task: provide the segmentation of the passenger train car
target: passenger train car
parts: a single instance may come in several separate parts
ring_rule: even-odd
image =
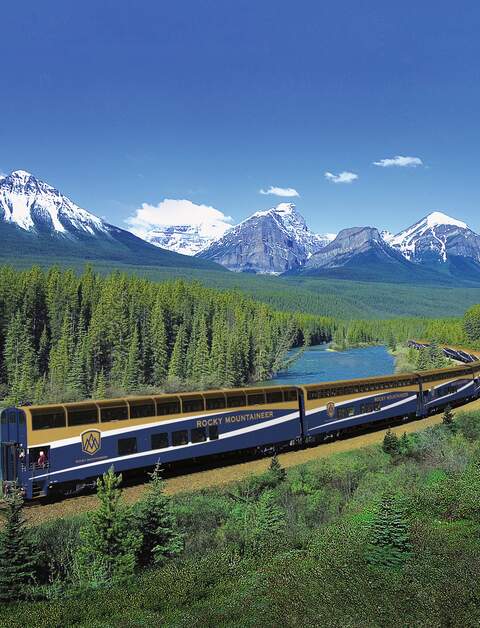
[[[5,491],[14,482],[21,486],[27,500],[53,494],[72,494],[91,484],[112,465],[118,473],[152,466],[159,462],[166,467],[182,461],[204,459],[232,452],[279,450],[290,447],[308,445],[358,429],[377,427],[397,421],[423,418],[446,407],[460,405],[480,396],[480,361],[440,370],[301,386],[248,388],[150,396],[49,405],[27,406],[2,410],[0,421],[0,460],[2,485]]]

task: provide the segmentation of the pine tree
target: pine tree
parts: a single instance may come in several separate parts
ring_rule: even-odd
[[[227,337],[225,321],[222,312],[216,312],[213,319],[212,326],[212,337],[210,357],[209,371],[214,381],[219,385],[223,384],[226,380],[227,342]]]
[[[17,486],[12,486],[10,491],[4,498],[5,508],[3,515],[5,522],[0,534],[0,601],[9,602],[25,598],[29,584],[33,583],[36,555],[33,547],[29,541],[25,519],[23,515],[23,499]]]
[[[208,373],[209,359],[209,351],[207,335],[207,324],[204,314],[200,314],[197,326],[197,336],[193,354],[191,377],[192,377],[193,381],[201,383],[204,382]]]
[[[400,453],[399,439],[395,433],[388,429],[384,437],[382,448],[385,453],[392,455],[396,455]]]
[[[167,557],[175,556],[183,550],[183,537],[178,531],[176,522],[171,510],[170,498],[164,492],[165,484],[161,475],[161,468],[158,463],[151,475],[151,480],[144,498],[136,505],[135,514],[137,528],[142,534],[142,542],[138,550],[138,561],[141,566],[148,566],[154,564],[159,564]]]
[[[35,355],[31,340],[21,316],[20,312],[17,312],[8,325],[4,349],[4,361],[7,381],[10,393],[9,396],[13,403],[21,403],[31,399],[36,376]]]
[[[453,431],[455,427],[455,423],[454,420],[455,414],[452,410],[451,406],[447,405],[444,411],[442,418],[442,422],[444,426],[445,426],[452,431]]]
[[[269,467],[268,472],[272,479],[273,485],[276,486],[281,483],[286,479],[286,471],[281,465],[277,455],[275,454],[271,459]]]
[[[285,513],[281,507],[276,504],[274,495],[271,490],[266,490],[261,495],[253,510],[254,519],[251,523],[250,536],[250,542],[253,550],[257,552],[264,550],[278,542],[279,536],[286,526],[286,522]]]
[[[77,566],[80,583],[94,586],[120,580],[132,575],[136,564],[136,554],[142,541],[141,533],[134,529],[131,510],[121,504],[121,475],[116,475],[112,466],[97,482],[97,496],[99,503],[98,508],[89,515],[87,523],[80,529],[80,545],[77,555]]]
[[[399,441],[399,452],[403,455],[407,455],[410,451],[410,442],[409,440],[406,432],[405,431]]]
[[[427,370],[431,368],[430,358],[428,348],[423,348],[423,347],[419,349],[416,362],[416,368],[419,370]]]
[[[412,547],[409,538],[409,526],[405,515],[397,499],[391,493],[385,493],[382,497],[381,502],[378,507],[372,524],[370,541],[367,551],[367,561],[372,565],[387,567],[399,567],[411,557]]]
[[[161,299],[157,297],[152,315],[151,324],[151,332],[150,334],[152,346],[153,362],[153,384],[158,385],[164,382],[167,374],[168,362],[168,348],[167,335],[163,309]]]
[[[97,399],[104,399],[106,396],[106,381],[105,374],[102,368],[99,373],[95,377],[93,387],[93,397]]]
[[[49,373],[50,386],[54,394],[60,398],[64,397],[67,392],[71,371],[71,367],[73,352],[73,330],[70,316],[66,315],[63,322],[60,336],[57,343],[53,344],[50,354]]]
[[[178,329],[168,369],[168,377],[172,378],[185,379],[185,359],[186,337],[186,329],[184,324],[181,324]]]
[[[134,392],[138,388],[141,383],[141,368],[138,329],[135,326],[131,339],[122,383],[124,390],[128,393]]]

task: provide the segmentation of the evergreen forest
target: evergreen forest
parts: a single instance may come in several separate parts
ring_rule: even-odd
[[[8,403],[71,401],[92,397],[101,398],[128,394],[242,386],[264,381],[287,366],[293,358],[290,349],[298,347],[297,356],[310,345],[332,340],[336,349],[369,344],[387,344],[392,351],[410,338],[475,347],[480,343],[480,307],[472,306],[463,318],[437,319],[416,318],[352,319],[346,311],[343,317],[321,316],[287,310],[277,310],[238,291],[219,291],[196,282],[179,279],[157,283],[148,279],[117,272],[104,276],[87,267],[82,274],[56,267],[46,270],[35,267],[24,271],[0,267],[0,396]],[[410,360],[414,368],[425,368],[425,362]],[[438,361],[427,363],[431,366],[445,366]]]

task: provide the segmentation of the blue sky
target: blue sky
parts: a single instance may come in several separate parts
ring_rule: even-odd
[[[301,196],[292,197],[312,228],[322,233],[350,226],[367,224],[399,230],[432,210],[440,210],[464,220],[480,231],[478,170],[480,145],[480,6],[478,2],[408,1],[400,2],[345,0],[341,3],[225,0],[156,1],[98,0],[7,3],[2,8],[0,127],[0,172],[23,168],[50,182],[82,206],[121,226],[143,205],[154,207],[166,199],[187,200],[193,214],[198,204],[215,208],[237,222],[251,213],[290,198],[258,193],[272,187],[293,188]],[[372,163],[397,156],[419,158],[423,165],[382,167]],[[341,172],[354,173],[359,177],[351,182],[334,182]]]

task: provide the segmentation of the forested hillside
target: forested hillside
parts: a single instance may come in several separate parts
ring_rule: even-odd
[[[6,268],[0,269],[0,325],[2,394],[12,403],[51,400],[75,400],[90,396],[121,395],[160,387],[178,390],[184,387],[236,386],[265,379],[283,366],[287,352],[292,346],[319,342],[330,337],[335,324],[331,319],[277,312],[238,293],[218,292],[195,283],[187,283],[180,280],[160,284],[116,273],[103,278],[89,269],[81,276],[55,268],[45,272],[35,267],[28,271],[21,272]]]
[[[323,316],[330,316],[345,319],[381,319],[399,317],[444,317],[461,316],[468,307],[480,301],[480,287],[441,287],[433,285],[412,285],[350,281],[346,279],[263,276],[244,273],[222,272],[192,269],[181,267],[157,268],[150,266],[105,263],[99,260],[90,260],[94,269],[105,276],[117,270],[158,282],[170,281],[176,277],[189,281],[198,281],[207,286],[224,291],[239,290],[243,293],[278,310],[303,312]],[[46,270],[52,265],[44,259],[23,256],[9,261],[15,268],[28,269],[34,264]],[[85,265],[83,261],[63,260],[55,258],[55,263],[66,269],[73,269],[78,273],[83,273]]]
[[[427,339],[453,344],[472,343],[480,325],[475,317],[475,307],[469,313],[470,328],[462,319],[401,318],[382,320],[323,317],[291,312],[280,312],[237,291],[217,291],[197,283],[179,280],[158,283],[142,278],[115,273],[103,277],[89,268],[81,275],[55,268],[43,272],[38,266],[23,272],[4,266],[0,271],[0,393],[10,403],[77,400],[92,396],[101,397],[156,391],[243,385],[267,379],[288,364],[288,349],[331,340],[341,349],[347,346],[376,343],[386,344],[392,348],[410,338]]]

